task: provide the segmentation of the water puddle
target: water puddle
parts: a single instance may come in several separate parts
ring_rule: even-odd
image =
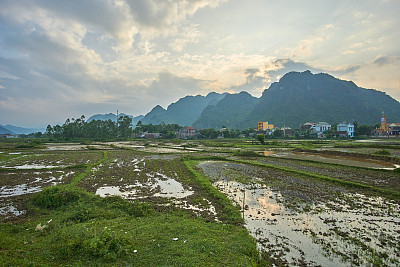
[[[213,216],[215,221],[220,222],[217,216],[217,213],[215,208],[210,201],[204,198],[203,199],[206,203],[206,205],[194,205],[185,200],[181,201],[179,200],[175,200],[173,203],[182,209],[194,211],[198,215],[204,212],[205,212],[212,216],[212,218]]]
[[[193,194],[195,192],[188,190],[184,189],[181,183],[160,173],[154,173],[152,174],[147,174],[150,179],[149,179],[148,183],[144,184],[137,183],[133,185],[121,186],[105,186],[101,187],[96,190],[96,194],[102,197],[114,195],[117,195],[127,199],[134,199],[154,196],[155,197],[177,198],[179,199],[187,197]],[[153,193],[150,194],[146,194],[145,191]],[[163,177],[161,179],[157,177]]]
[[[4,215],[3,216],[11,213],[12,214],[15,216],[19,216],[26,213],[26,211],[19,211],[18,209],[11,205],[12,206],[1,207],[0,210],[0,215]]]
[[[88,145],[72,144],[63,143],[65,144],[58,144],[48,143],[44,145],[46,145],[48,150],[61,151],[73,151],[86,150],[87,146]]]
[[[62,171],[56,171],[54,176],[54,172],[49,171],[45,172],[33,172],[32,175],[42,175],[42,177],[32,177],[30,174],[24,183],[13,185],[5,185],[0,187],[0,198],[5,198],[33,193],[38,192],[42,190],[44,186],[53,186],[62,182],[66,178],[74,174],[76,172],[72,171],[65,173]],[[44,174],[46,174],[47,178],[43,178]],[[8,175],[16,175],[11,173]],[[48,175],[52,173],[53,175]],[[25,177],[27,176],[22,176]]]
[[[275,191],[269,187],[261,185],[245,185],[235,181],[222,181],[215,182],[216,187],[241,206],[246,227],[256,239],[260,248],[270,254],[278,265],[305,265],[337,266],[368,265],[378,258],[385,266],[399,266],[400,262],[399,250],[400,228],[399,205],[382,198],[369,198],[359,194],[344,194],[341,198],[333,202],[313,204],[308,212],[298,212],[285,207],[283,198],[279,191]]]
[[[37,164],[23,164],[25,165],[14,166],[8,167],[10,166],[1,166],[2,168],[17,169],[46,169],[55,168],[66,167],[62,165],[62,166],[45,165]]]
[[[30,193],[33,193],[41,191],[41,186],[31,186],[27,184],[21,184],[19,185],[18,185],[10,187],[6,186],[2,186],[0,189],[0,197],[8,197],[22,195]]]

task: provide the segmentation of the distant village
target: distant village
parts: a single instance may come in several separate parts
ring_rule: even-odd
[[[247,135],[251,136],[262,135],[268,136],[287,137],[310,138],[327,138],[331,137],[342,138],[355,138],[355,125],[350,122],[346,122],[337,124],[336,129],[332,129],[332,125],[326,122],[309,122],[305,123],[296,131],[289,127],[275,127],[274,125],[267,122],[260,121],[255,129]],[[368,135],[375,137],[390,137],[399,138],[400,127],[400,123],[388,123],[383,112],[379,124],[380,126],[372,130]],[[176,138],[189,139],[201,137],[202,130],[197,130],[193,127],[185,127],[175,133]],[[146,132],[142,133],[138,137],[151,139],[154,138],[161,138],[163,137],[161,133],[153,133]],[[218,134],[216,138],[225,138],[224,132],[225,133],[230,130],[225,127],[223,127],[216,131]],[[244,133],[238,137],[246,137]],[[273,134],[278,132],[279,130],[279,134]]]
[[[238,130],[231,130],[224,126],[219,129],[202,129],[198,130],[193,127],[181,127],[177,125],[172,125],[177,129],[168,132],[168,136],[165,132],[159,131],[150,132],[144,131],[137,127],[134,129],[131,137],[148,139],[167,138],[192,139],[202,138],[209,139],[231,138],[236,137],[242,138],[263,135],[267,138],[306,138],[355,138],[357,125],[350,122],[345,122],[334,125],[324,122],[308,122],[301,125],[299,129],[294,130],[289,127],[277,127],[267,122],[259,121],[257,127],[242,131]],[[366,135],[377,138],[400,138],[400,123],[389,123],[383,111],[379,123],[375,124],[375,129],[370,127],[364,130],[362,135]],[[26,136],[27,135],[5,134],[0,134],[0,138],[36,137],[45,137],[47,134],[37,133]]]

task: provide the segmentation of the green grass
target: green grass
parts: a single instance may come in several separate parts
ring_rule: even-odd
[[[389,156],[391,155],[390,151],[389,151],[385,149],[381,150],[380,150],[373,153],[373,154],[378,155],[382,155]]]
[[[193,175],[195,180],[205,192],[206,196],[214,200],[216,207],[215,207],[218,211],[218,217],[222,222],[231,224],[236,225],[243,225],[244,222],[242,218],[238,207],[233,206],[233,204],[226,195],[225,195],[213,186],[211,180],[207,177],[202,174],[199,170],[196,170],[196,167],[199,162],[196,160],[192,160],[188,157],[183,159],[183,161],[187,168]]]
[[[28,220],[16,224],[6,223],[0,224],[0,256],[3,266],[15,265],[20,266],[60,265],[75,266],[121,265],[144,266],[263,266],[268,263],[260,259],[254,240],[243,227],[239,227],[231,224],[213,223],[208,223],[200,218],[195,219],[190,217],[185,213],[179,211],[164,213],[156,212],[149,204],[138,202],[130,202],[119,197],[113,197],[101,198],[75,187],[61,186],[54,186],[36,194],[29,203],[30,209],[30,215]],[[42,231],[34,231],[38,224],[45,225]]]
[[[233,153],[234,156],[245,157],[260,157],[262,156],[258,153],[254,151],[248,150],[238,150]]]
[[[102,163],[107,160],[108,151],[103,151],[103,157],[98,161],[96,163],[88,164],[85,170],[84,171],[73,178],[70,184],[71,186],[75,186],[79,184],[87,175],[91,173],[93,167],[100,165]]]
[[[218,211],[218,218],[223,222],[216,222],[200,217],[195,217],[192,213],[171,208],[162,209],[152,202],[130,201],[117,197],[102,198],[86,191],[79,187],[93,169],[101,164],[107,166],[111,161],[116,151],[104,151],[102,157],[87,163],[73,165],[84,170],[73,177],[69,184],[52,186],[32,195],[26,202],[27,215],[0,223],[0,257],[2,266],[105,266],[109,265],[150,266],[263,266],[270,265],[256,248],[256,243],[243,226],[243,221],[237,208],[233,206],[229,199],[213,187],[210,180],[194,170],[192,162],[177,160],[168,162],[154,160],[145,165],[158,170],[172,171],[183,174],[182,181],[192,186],[199,186]],[[75,163],[76,157],[80,159],[80,152],[68,152]],[[133,156],[132,151],[121,152],[128,160]],[[39,224],[45,227],[41,230],[35,230]],[[53,157],[51,153],[42,158]],[[31,158],[36,161],[36,155]],[[101,167],[99,174],[104,171]],[[172,238],[179,238],[175,242]]]

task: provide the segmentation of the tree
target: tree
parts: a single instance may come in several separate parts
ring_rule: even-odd
[[[257,134],[256,140],[259,141],[263,146],[265,143],[265,135],[261,134],[259,134],[258,136]]]
[[[51,125],[48,125],[46,129],[45,135],[49,137],[49,138],[53,137],[54,133],[54,131]]]
[[[126,116],[119,117],[118,120],[118,127],[119,137],[126,138],[131,136],[132,130],[131,126],[132,122],[132,119],[128,116],[124,115]]]
[[[283,131],[281,130],[275,130],[272,134],[272,136],[276,138],[280,138],[283,137]]]
[[[359,125],[359,127],[358,125],[356,129],[355,127],[355,136],[367,136],[371,135],[371,131],[376,128],[375,127],[374,125]]]
[[[203,138],[210,139],[214,139],[218,137],[218,133],[214,128],[210,128],[208,129],[203,129],[199,131],[201,137],[202,136]]]

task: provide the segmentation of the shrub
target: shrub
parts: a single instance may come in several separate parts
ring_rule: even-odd
[[[257,157],[261,156],[261,155],[254,151],[244,150],[238,150],[234,152],[235,157],[236,156],[247,157]]]
[[[123,211],[127,212],[130,215],[136,217],[142,217],[147,215],[151,213],[153,209],[152,208],[149,204],[145,203],[136,202],[132,202],[124,199],[119,196],[112,196],[108,197],[104,197],[102,201],[110,208],[116,208]]]
[[[41,208],[45,208],[52,209],[68,205],[78,200],[85,193],[79,189],[73,188],[69,188],[65,186],[54,186],[52,187],[48,187],[43,190],[32,197],[31,202],[33,205]]]
[[[384,149],[382,150],[380,150],[373,153],[373,154],[380,155],[391,155],[391,154],[388,150]]]

